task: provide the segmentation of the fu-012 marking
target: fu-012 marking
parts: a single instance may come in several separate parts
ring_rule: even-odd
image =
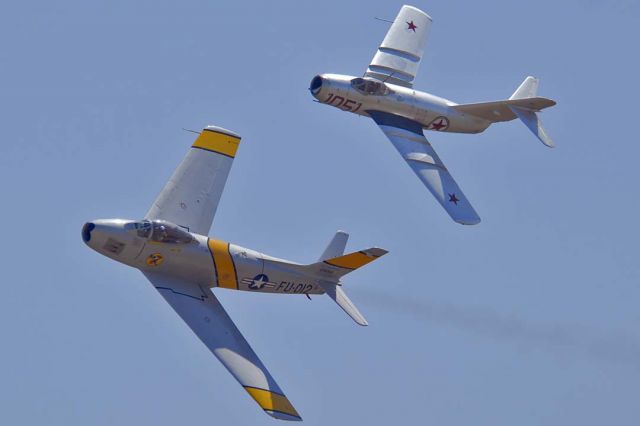
[[[279,285],[274,290],[279,291],[286,293],[290,293],[301,294],[307,293],[313,289],[313,285],[309,284],[291,282],[285,281],[281,281]]]
[[[247,286],[251,290],[257,291],[262,290],[272,290],[277,292],[299,294],[305,294],[312,290],[315,287],[311,284],[291,282],[289,281],[282,281],[277,283],[270,281],[268,276],[264,274],[258,274],[252,278],[248,277],[242,278],[241,282]]]

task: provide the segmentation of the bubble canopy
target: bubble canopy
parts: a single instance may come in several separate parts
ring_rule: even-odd
[[[132,222],[125,224],[125,230],[135,234],[139,237],[157,242],[177,244],[183,244],[190,243],[193,239],[192,235],[187,231],[179,226],[167,221],[159,220],[150,221],[148,220],[141,220],[143,221]]]
[[[356,90],[361,93],[365,95],[371,95],[384,96],[392,93],[390,89],[382,82],[374,80],[361,78],[355,78],[351,80],[351,86]]]

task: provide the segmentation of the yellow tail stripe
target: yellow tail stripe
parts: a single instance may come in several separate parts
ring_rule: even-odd
[[[245,386],[245,389],[256,402],[266,411],[274,411],[297,417],[300,417],[295,409],[286,397],[286,396],[263,389]]]
[[[217,285],[220,287],[232,289],[238,289],[236,272],[234,263],[229,251],[229,243],[220,240],[210,239],[208,241],[208,246],[213,259],[216,276]]]
[[[350,254],[335,258],[327,260],[324,262],[330,265],[348,269],[356,269],[361,267],[375,260],[379,256],[368,255],[362,252],[355,252]]]
[[[200,134],[192,146],[194,148],[199,148],[225,155],[234,159],[241,139],[227,134],[208,129],[204,129]]]

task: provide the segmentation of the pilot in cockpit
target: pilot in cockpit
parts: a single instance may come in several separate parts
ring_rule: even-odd
[[[128,231],[135,232],[138,237],[148,239],[157,242],[176,244],[184,244],[193,241],[193,238],[189,232],[182,228],[170,222],[160,220],[154,221],[143,220],[143,221],[130,223],[124,226]]]
[[[371,95],[384,96],[390,94],[391,90],[382,82],[377,81],[369,79],[359,78],[354,78],[351,82],[352,87],[359,92],[366,95]]]

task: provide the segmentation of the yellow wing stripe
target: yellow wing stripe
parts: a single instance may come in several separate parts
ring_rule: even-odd
[[[217,285],[220,287],[232,289],[238,289],[237,278],[235,267],[235,265],[229,251],[229,243],[220,240],[210,239],[208,241],[208,246],[213,259],[216,276]]]
[[[241,139],[227,134],[208,129],[204,129],[200,134],[192,146],[194,148],[198,148],[225,155],[234,159]]]
[[[369,254],[369,255],[363,252],[355,252],[350,254],[326,260],[325,261],[327,264],[347,269],[356,269],[361,267],[373,261],[379,257],[374,255]]]
[[[263,389],[245,386],[245,389],[256,402],[266,411],[273,411],[282,413],[300,418],[298,413],[289,401],[286,396]]]

